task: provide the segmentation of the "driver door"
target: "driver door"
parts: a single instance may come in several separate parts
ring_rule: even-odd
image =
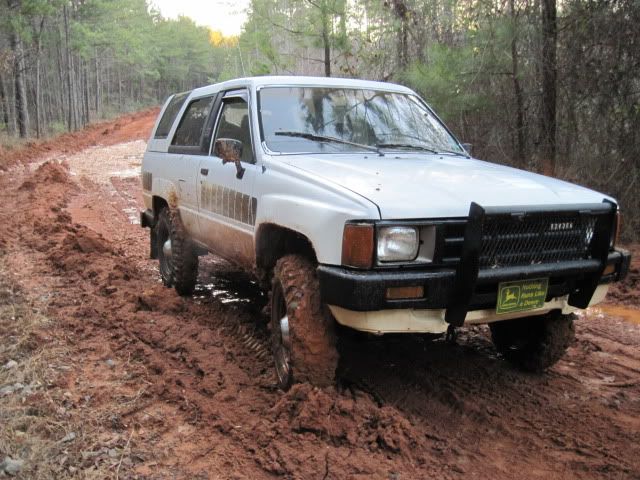
[[[227,91],[223,96],[218,109],[209,155],[201,157],[198,170],[197,194],[199,205],[199,216],[200,238],[211,251],[235,263],[252,267],[255,259],[253,239],[257,201],[253,196],[253,189],[257,170],[253,145],[249,109],[249,96],[246,89]],[[241,163],[245,170],[242,178],[237,178],[236,166],[232,163],[223,165],[222,159],[213,154],[213,147],[217,138],[231,138],[242,142],[243,148]]]

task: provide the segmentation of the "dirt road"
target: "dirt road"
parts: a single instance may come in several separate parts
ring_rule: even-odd
[[[577,323],[577,340],[564,359],[544,375],[528,375],[515,370],[496,355],[484,327],[464,331],[456,346],[405,336],[345,341],[341,343],[340,382],[336,390],[297,385],[284,395],[275,388],[261,294],[252,280],[218,258],[204,259],[195,296],[184,300],[161,285],[155,261],[148,260],[148,234],[135,223],[141,201],[138,174],[144,143],[156,112],[120,121],[119,127],[104,134],[105,141],[83,150],[52,148],[42,155],[22,155],[29,162],[0,173],[0,266],[3,273],[0,285],[0,369],[13,359],[16,363],[0,374],[0,387],[11,386],[1,394],[0,456],[23,461],[18,474],[26,478],[294,478],[298,479],[534,478],[640,478],[640,314],[632,305],[612,304],[585,312]],[[637,291],[618,290],[616,300],[637,305]],[[47,319],[23,327],[34,312]]]

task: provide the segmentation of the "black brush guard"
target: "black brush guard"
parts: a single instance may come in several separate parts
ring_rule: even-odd
[[[480,277],[484,280],[491,277],[491,272],[529,264],[532,272],[544,269],[543,265],[559,261],[567,266],[573,262],[581,262],[590,271],[583,276],[568,299],[569,304],[578,308],[587,307],[599,283],[607,264],[612,234],[615,224],[617,205],[607,200],[600,204],[512,207],[483,207],[475,203],[471,204],[465,231],[460,261],[457,266],[450,300],[444,319],[451,325],[459,326],[463,324]]]
[[[569,295],[569,304],[579,308],[587,307],[598,285],[622,280],[629,270],[630,254],[622,249],[610,249],[611,234],[615,225],[616,205],[610,202],[598,204],[489,208],[471,204],[468,218],[410,221],[413,225],[436,224],[442,235],[435,253],[441,252],[430,265],[408,265],[361,270],[331,265],[319,265],[317,270],[322,298],[325,303],[356,311],[375,311],[387,309],[446,309],[446,321],[455,326],[462,325],[468,311],[494,308],[497,300],[497,290],[499,282],[549,277],[548,299]],[[391,300],[386,297],[387,288],[404,286],[423,286],[425,294],[422,298]],[[606,266],[612,271],[603,276]]]

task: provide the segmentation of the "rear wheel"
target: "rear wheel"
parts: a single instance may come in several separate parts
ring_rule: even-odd
[[[287,255],[278,260],[274,272],[271,300],[271,318],[270,322],[275,369],[280,388],[287,390],[293,382],[308,382],[321,387],[332,385],[335,380],[335,372],[338,361],[334,320],[330,313],[320,300],[319,285],[314,264],[301,255]]]
[[[175,288],[180,295],[190,295],[195,287],[198,271],[198,257],[180,219],[179,212],[164,208],[159,214],[155,229],[156,249],[159,261],[159,270],[164,285]]]
[[[526,371],[539,372],[543,371],[555,364],[563,355],[575,337],[573,321],[575,317],[573,314],[564,315],[559,311],[552,311],[545,315],[497,322],[490,324],[492,339],[496,348],[507,360]]]

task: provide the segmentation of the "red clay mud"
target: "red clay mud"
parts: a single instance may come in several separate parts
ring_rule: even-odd
[[[635,245],[627,247],[633,255],[629,273],[625,281],[614,285],[610,290],[607,298],[610,303],[619,303],[640,309],[640,248]]]
[[[89,177],[72,176],[67,164],[56,163],[55,158],[32,171],[21,170],[1,175],[0,255],[19,280],[24,293],[39,302],[56,324],[38,336],[41,347],[55,340],[66,344],[69,368],[52,385],[27,398],[35,408],[47,398],[99,430],[104,445],[88,446],[79,441],[69,443],[67,464],[87,473],[98,447],[132,452],[119,466],[118,478],[277,478],[308,479],[521,478],[525,471],[527,478],[640,478],[640,326],[599,309],[586,312],[576,322],[577,339],[564,359],[544,375],[524,374],[512,368],[495,353],[484,327],[465,330],[456,346],[406,336],[340,337],[339,386],[321,389],[300,383],[284,394],[275,388],[266,318],[260,311],[263,299],[248,277],[217,258],[204,258],[195,295],[183,299],[161,285],[155,261],[148,259],[147,232],[131,222],[124,210],[140,203],[139,182],[115,177],[108,186]],[[136,133],[145,138],[152,114],[138,120],[147,130]],[[107,142],[121,141],[116,132],[105,135]],[[623,290],[617,289],[615,301],[627,301]],[[118,404],[118,415],[101,413]],[[87,173],[94,158],[86,155]]]

